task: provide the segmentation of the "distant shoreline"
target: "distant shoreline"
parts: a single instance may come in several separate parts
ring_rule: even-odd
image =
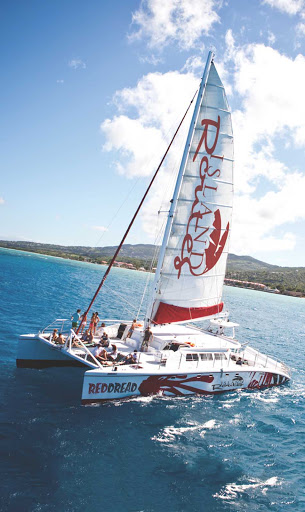
[[[281,267],[265,263],[252,257],[229,254],[225,281],[226,285],[301,298],[305,298],[305,267]],[[68,246],[62,246],[50,244],[42,244],[31,242],[0,241],[0,247],[6,249],[53,257],[71,261],[77,261],[107,266],[111,260],[117,246],[100,247]],[[152,261],[156,256],[159,248],[149,244],[140,244],[134,245],[126,244],[122,248],[119,258],[115,263],[113,267],[142,272],[154,272],[155,268],[151,269]]]
[[[51,258],[80,263],[87,263],[99,266],[108,266],[108,264],[104,263],[100,263],[93,261],[89,261],[81,260],[73,258],[66,256],[59,256],[51,254],[49,254],[46,252],[30,251],[26,249],[18,248],[4,247],[0,245],[0,250],[3,249],[9,251],[21,252],[39,256],[46,256]],[[154,273],[146,270],[144,271],[139,269],[133,268],[135,269],[131,269],[127,267],[115,265],[114,268],[117,269],[131,270],[139,272],[150,273]]]

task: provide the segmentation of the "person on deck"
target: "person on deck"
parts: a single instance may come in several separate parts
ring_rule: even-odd
[[[77,309],[77,310],[71,317],[72,325],[72,329],[73,329],[77,328],[80,317],[81,309]]]
[[[86,326],[87,322],[87,318],[85,312],[81,317],[81,326],[80,333],[83,334],[83,332]]]
[[[240,358],[242,357],[238,357],[237,362],[236,360],[236,365],[242,365],[243,363],[242,359]]]
[[[129,330],[127,335],[126,338],[130,338],[132,335],[136,326],[136,319],[134,319]]]
[[[94,357],[103,362],[107,361],[107,353],[106,351],[100,343],[94,350],[93,353]]]
[[[53,331],[52,336],[51,334],[50,340],[51,342],[55,342],[58,337],[58,330],[56,327]]]
[[[93,325],[93,333],[95,336],[97,326],[99,321],[100,321],[100,319],[98,315],[98,312],[95,312],[94,316]]]
[[[58,344],[63,345],[65,344],[65,340],[62,333],[59,333],[58,337],[56,338],[56,342],[54,343]]]
[[[138,353],[136,349],[135,348],[134,352],[128,355],[125,360],[125,364],[136,364],[138,361]]]
[[[110,354],[107,354],[107,356],[108,360],[113,361],[115,361],[117,359],[118,353],[117,346],[114,344],[112,344],[112,350]]]
[[[94,325],[95,317],[95,313],[93,313],[91,317],[90,323],[89,326],[89,332],[93,334],[94,334]]]
[[[109,338],[107,333],[105,332],[104,332],[101,338],[100,343],[101,343],[103,347],[109,347]]]
[[[82,337],[82,341],[89,343],[92,343],[93,339],[93,334],[88,331],[90,330],[86,330],[84,335]]]
[[[141,349],[142,352],[146,352],[148,348],[149,343],[153,340],[153,334],[149,326],[148,325],[144,332],[143,340],[142,344]]]
[[[104,322],[100,324],[102,325],[101,326],[98,330],[99,335],[101,336],[107,331],[105,330],[106,326]]]

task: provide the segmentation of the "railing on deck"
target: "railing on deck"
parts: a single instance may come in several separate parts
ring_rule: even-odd
[[[56,327],[60,333],[64,334],[68,334],[70,329],[70,328],[64,325],[66,324],[64,323],[69,322],[71,326],[71,320],[65,319],[56,319],[50,324],[44,328],[41,332],[41,334],[46,334],[44,333],[49,331],[48,330],[53,331]]]
[[[68,336],[64,346],[65,350],[71,354],[75,357],[76,357],[83,361],[86,361],[92,364],[92,361],[88,360],[88,356],[92,360],[93,360],[97,367],[103,368],[102,367],[102,365],[98,360],[92,353],[79,337],[74,331],[72,328],[70,331],[70,335]],[[79,344],[85,351],[85,357],[83,358],[77,354],[74,353],[73,349],[78,348],[79,348]],[[77,343],[77,346],[73,346],[73,343]]]
[[[258,365],[264,368],[268,366],[275,370],[278,369],[285,372],[289,375],[289,369],[282,363],[267,355],[261,353],[253,348],[247,347],[241,347],[240,351],[235,349],[224,351],[220,350],[215,352],[211,351],[190,349],[190,351],[185,350],[180,353],[179,363],[176,358],[179,370],[181,366],[186,364],[193,368],[205,366],[214,368],[214,367],[219,365],[223,369],[227,368],[237,361],[231,358],[233,354],[236,358],[241,357],[244,361],[242,366],[249,366],[249,367]],[[166,366],[168,362],[173,361],[175,357],[172,358],[160,352],[160,356],[159,368],[162,366]],[[202,359],[200,354],[211,354],[213,358],[207,359]],[[196,358],[187,360],[187,355],[191,354]],[[215,357],[219,354],[221,357]]]

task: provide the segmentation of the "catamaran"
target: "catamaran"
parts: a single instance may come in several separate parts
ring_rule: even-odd
[[[233,190],[233,137],[231,115],[223,85],[216,70],[213,52],[209,53],[197,97],[169,211],[155,274],[152,295],[144,321],[131,326],[129,321],[109,320],[105,329],[112,344],[118,347],[113,358],[107,348],[102,359],[97,354],[94,346],[100,342],[99,330],[90,345],[84,343],[79,332],[80,328],[68,330],[63,344],[59,345],[53,340],[52,330],[55,326],[64,334],[68,321],[60,318],[39,333],[20,336],[17,359],[17,367],[80,366],[86,369],[83,380],[82,403],[85,404],[140,395],[157,395],[178,396],[196,394],[214,394],[227,391],[268,387],[282,384],[290,379],[289,370],[283,363],[238,341],[235,336],[236,323],[230,321],[224,310],[222,296],[231,227]],[[84,316],[86,318],[117,256],[176,135],[186,114],[185,114],[121,242],[116,251]],[[207,328],[199,328],[194,321],[210,320]]]

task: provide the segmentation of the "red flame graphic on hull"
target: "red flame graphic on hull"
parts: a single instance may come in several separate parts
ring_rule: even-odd
[[[285,376],[280,375],[268,372],[267,372],[263,374],[258,374],[258,377],[255,376],[257,372],[253,372],[251,376],[251,379],[248,388],[251,389],[275,386],[278,385],[282,384],[288,380]]]
[[[140,384],[139,389],[140,393],[144,396],[167,392],[171,393],[177,396],[182,396],[185,394],[182,390],[194,393],[203,394],[206,392],[200,388],[196,387],[196,383],[209,383],[213,382],[214,378],[212,375],[201,375],[189,377],[180,375],[172,375],[170,376],[150,376]]]

